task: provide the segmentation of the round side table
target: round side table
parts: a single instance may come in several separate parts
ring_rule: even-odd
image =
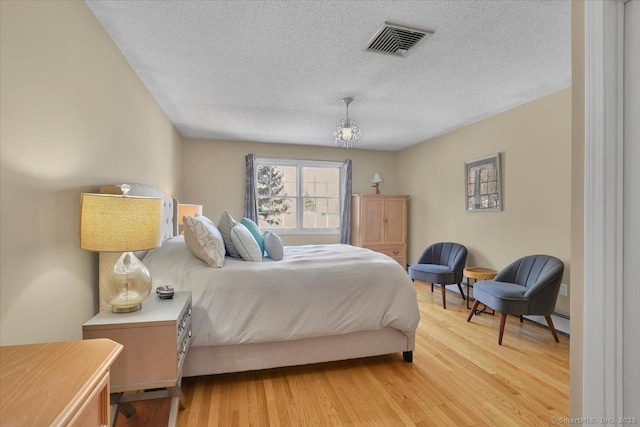
[[[469,299],[470,291],[469,293],[470,284],[470,280],[473,279],[475,284],[478,280],[491,280],[497,275],[497,271],[489,268],[479,267],[468,267],[463,269],[463,276],[466,277],[467,299],[467,309],[470,309]]]

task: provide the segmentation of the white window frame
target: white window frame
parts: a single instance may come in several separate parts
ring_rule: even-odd
[[[302,235],[311,234],[332,235],[341,234],[341,227],[333,228],[303,228],[303,221],[304,208],[303,203],[303,186],[302,167],[325,167],[338,168],[339,174],[339,194],[340,216],[342,217],[344,193],[343,192],[344,184],[343,161],[308,160],[302,159],[274,158],[267,157],[255,157],[255,171],[254,179],[257,184],[257,175],[260,166],[296,166],[296,177],[297,195],[291,198],[296,198],[296,228],[266,227],[261,227],[262,229],[272,231],[278,234],[288,235],[293,234]]]

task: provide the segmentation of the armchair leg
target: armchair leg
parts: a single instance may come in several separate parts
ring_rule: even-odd
[[[461,295],[463,298],[463,300],[466,300],[466,298],[462,288],[461,283],[458,283],[457,285],[461,294]]]
[[[478,306],[480,302],[479,300],[475,300],[473,306],[469,315],[467,319],[467,322],[470,322],[471,319],[475,313]]]
[[[506,313],[501,313],[500,327],[499,338],[499,345],[502,345],[502,341],[505,327],[507,315]]]
[[[432,294],[434,290],[434,285],[435,284],[431,283],[431,290]]]
[[[555,328],[553,324],[552,319],[550,315],[546,315],[545,318],[556,342],[559,342],[559,339]]]
[[[446,309],[446,289],[445,285],[441,284],[442,298],[443,304],[443,308]]]

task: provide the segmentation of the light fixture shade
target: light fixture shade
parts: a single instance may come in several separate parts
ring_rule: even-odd
[[[349,118],[348,108],[353,99],[351,98],[344,98],[343,101],[346,105],[346,118],[341,121],[334,133],[336,144],[340,144],[344,148],[352,148],[354,143],[356,143],[360,140],[361,132],[353,120]]]
[[[191,216],[202,215],[203,207],[202,205],[190,204],[184,204],[180,203],[178,209],[178,224],[183,226],[183,216]]]
[[[82,193],[81,198],[80,229],[80,247],[90,251],[113,252],[122,252],[144,250],[159,247],[162,242],[162,200],[158,198],[123,196],[100,194]]]
[[[379,172],[375,172],[374,175],[372,182],[374,184],[380,183],[384,182],[384,181]]]

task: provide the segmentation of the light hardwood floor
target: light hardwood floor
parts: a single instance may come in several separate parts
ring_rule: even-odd
[[[394,425],[439,426],[502,425],[506,426],[549,425],[551,417],[567,417],[569,402],[569,337],[560,334],[560,343],[555,343],[549,330],[526,320],[522,325],[516,317],[508,318],[502,347],[497,345],[500,316],[482,314],[474,317],[471,323],[465,322],[469,311],[459,295],[449,291],[447,310],[442,310],[440,288],[431,293],[430,285],[416,282],[421,318],[417,336],[413,363],[406,363],[399,354],[356,360],[245,373],[188,378],[182,381],[188,404],[178,415],[178,426],[212,426],[285,425],[289,426],[326,425],[390,426]]]

